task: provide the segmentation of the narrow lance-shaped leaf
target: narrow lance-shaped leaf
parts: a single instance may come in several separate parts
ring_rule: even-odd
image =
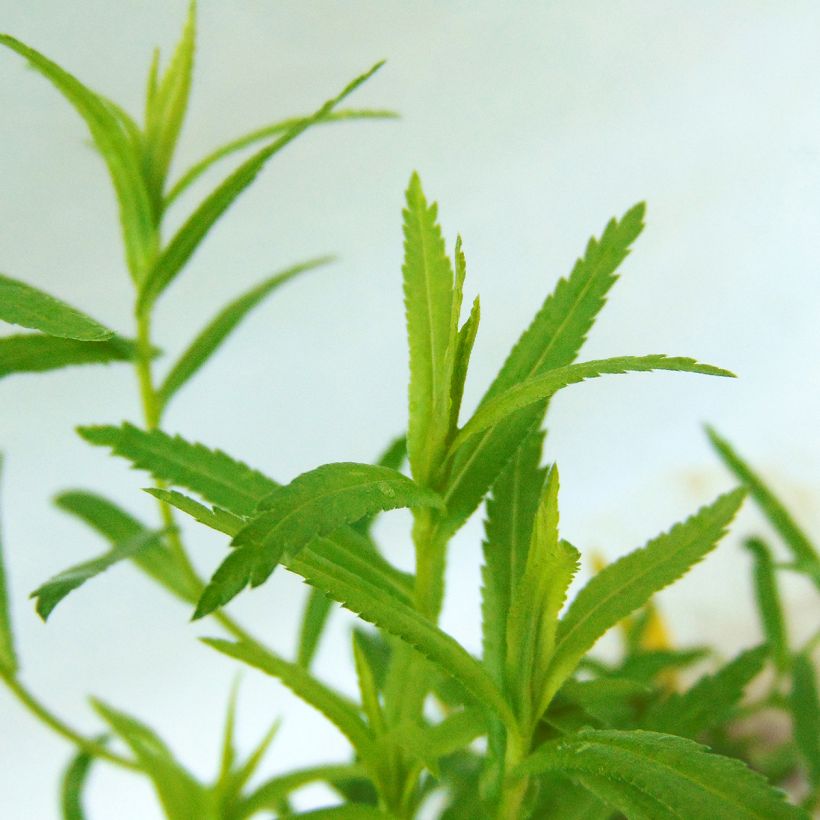
[[[437,222],[437,204],[427,204],[418,175],[413,173],[407,190],[404,214],[404,263],[402,267],[410,363],[408,451],[412,475],[421,484],[428,484],[443,455],[449,423],[450,381],[447,355],[452,336],[454,273],[446,253],[440,227]]]
[[[142,722],[93,698],[92,706],[112,729],[132,750],[145,774],[152,780],[161,804],[169,817],[176,818],[194,817],[198,820],[218,820],[218,815],[211,794],[175,758],[167,746],[155,732]]]
[[[345,698],[312,676],[300,665],[291,663],[269,651],[253,645],[206,637],[204,643],[221,652],[277,678],[300,698],[321,712],[344,734],[359,753],[366,757],[373,747],[373,736],[353,705]]]
[[[482,404],[457,435],[451,448],[453,453],[470,438],[481,432],[493,427],[520,410],[548,399],[565,386],[607,374],[621,374],[629,372],[643,372],[659,370],[687,372],[726,377],[734,377],[729,371],[684,357],[670,357],[663,354],[640,356],[627,356],[579,363],[549,371],[519,384]]]
[[[479,663],[453,638],[438,628],[412,607],[389,592],[355,575],[343,566],[331,564],[309,547],[290,562],[290,568],[316,587],[365,620],[405,641],[439,666],[444,673],[454,678],[482,704],[494,711],[508,726],[514,725],[515,720],[499,688]]]
[[[71,567],[58,574],[32,592],[30,597],[37,599],[36,610],[43,620],[47,619],[56,606],[71,592],[86,582],[120,561],[134,557],[141,551],[157,544],[162,533],[148,531],[117,545],[109,551],[96,558]]]
[[[401,469],[407,457],[407,442],[406,435],[401,435],[392,440],[385,449],[379,456],[375,463],[381,466],[390,468],[397,471]],[[369,535],[374,522],[378,516],[378,513],[362,518],[352,526],[356,530],[365,535]]]
[[[820,554],[783,504],[772,491],[731,446],[729,442],[720,436],[713,428],[707,427],[707,432],[715,450],[735,476],[748,487],[751,495],[792,553],[798,566],[813,580],[816,586],[820,589]]]
[[[706,675],[685,692],[672,694],[667,698],[649,709],[642,722],[644,728],[692,738],[727,721],[742,698],[746,687],[761,670],[768,655],[768,647],[762,646],[743,652],[712,675]]]
[[[299,476],[290,483],[275,490],[259,504],[259,513],[234,539],[233,544],[239,548],[221,564],[203,594],[194,616],[198,618],[227,603],[249,583],[257,587],[266,581],[286,552],[292,557],[316,536],[329,533],[377,511],[408,507],[440,507],[441,502],[436,494],[418,486],[411,480],[396,471],[381,466],[349,463],[337,463],[322,466]]]
[[[352,640],[355,668],[363,710],[367,718],[372,731],[377,737],[385,734],[387,727],[384,714],[379,699],[379,694],[373,670],[370,665],[368,656],[355,632]]]
[[[308,118],[308,115],[301,117],[292,117],[255,130],[216,149],[194,165],[172,186],[165,199],[166,208],[217,162],[258,142],[290,130]],[[396,119],[399,115],[394,111],[374,109],[345,109],[328,113],[317,125],[330,124],[351,120],[364,119]]]
[[[584,655],[604,633],[627,615],[647,602],[653,594],[679,578],[713,549],[723,536],[745,497],[745,490],[739,489],[721,496],[710,505],[702,508],[696,514],[649,542],[646,546],[631,553],[606,567],[592,578],[576,597],[559,623],[556,635],[556,647],[547,672],[547,680],[537,715],[544,710],[563,681],[567,679]]]
[[[0,674],[14,676],[18,669],[18,662],[15,650],[10,614],[8,590],[4,564],[2,536],[2,532],[0,532]],[[0,454],[0,479],[2,476],[3,460]]]
[[[258,284],[227,306],[202,330],[177,361],[164,380],[158,391],[158,397],[162,407],[166,406],[174,394],[202,367],[247,314],[267,296],[280,286],[300,273],[310,270],[331,261],[331,257],[323,257],[299,264],[280,272]]]
[[[109,500],[95,493],[81,490],[70,490],[62,493],[54,499],[57,507],[81,520],[102,536],[114,547],[129,540],[149,533],[151,529]],[[136,565],[181,599],[189,602],[195,599],[197,593],[165,544],[159,541],[152,546],[137,551],[131,558]]]
[[[121,223],[125,242],[129,269],[134,280],[139,279],[153,250],[155,236],[152,206],[143,180],[139,159],[120,118],[105,100],[86,87],[76,78],[40,53],[9,35],[0,34],[0,43],[22,56],[55,86],[74,107],[86,122],[96,146],[106,162],[119,202]]]
[[[114,455],[122,456],[132,462],[135,468],[148,470],[156,479],[187,488],[201,495],[211,503],[243,516],[253,513],[259,501],[275,489],[278,485],[266,476],[218,450],[212,450],[200,444],[188,442],[179,436],[173,437],[159,430],[145,431],[125,422],[121,427],[107,426],[79,427],[78,433],[91,444],[110,447]]]
[[[147,179],[157,213],[161,210],[164,184],[186,112],[190,90],[195,46],[196,6],[195,0],[191,0],[187,20],[182,36],[171,61],[161,80],[157,77],[158,61],[152,65],[153,85],[146,107],[145,140],[145,152],[144,159]]]
[[[61,804],[62,820],[88,820],[83,803],[83,794],[88,782],[88,776],[95,757],[85,751],[80,751],[71,760],[63,776],[61,786]]]
[[[618,220],[611,220],[599,240],[590,239],[583,259],[578,259],[568,279],[561,279],[510,353],[503,367],[485,395],[482,403],[543,372],[568,365],[575,359],[616,278],[616,271],[643,227],[644,205],[639,203]],[[456,531],[476,508],[507,462],[533,428],[539,425],[547,404],[542,401],[478,435],[456,455],[447,480],[445,504],[449,513],[442,525],[447,532]]]
[[[45,372],[70,366],[132,361],[137,357],[136,349],[132,342],[116,337],[103,341],[91,342],[33,333],[8,336],[0,338],[0,378],[17,373]]]
[[[318,648],[319,641],[329,616],[332,603],[330,599],[317,589],[311,589],[307,597],[300,630],[297,657],[297,662],[305,668],[309,668]]]
[[[599,777],[610,786],[598,795],[621,811],[626,811],[631,820],[656,820],[660,817],[707,817],[725,820],[779,820],[787,818],[804,818],[806,814],[785,801],[783,793],[769,786],[765,779],[738,760],[709,753],[704,747],[689,740],[668,735],[642,731],[594,730],[587,729],[544,744],[518,768],[519,774],[559,773],[571,777],[582,776],[587,787],[594,791]],[[636,790],[649,799],[643,802],[630,799]],[[624,788],[623,798],[617,793]]]
[[[775,665],[781,673],[787,670],[791,662],[789,644],[780,596],[777,586],[774,564],[770,550],[760,538],[750,538],[745,541],[746,548],[752,553],[754,562],[753,578],[758,610],[764,635],[768,643]]]
[[[531,540],[533,524],[545,479],[545,471],[539,467],[544,439],[543,433],[532,433],[518,449],[493,486],[492,496],[488,499],[485,526],[482,602],[483,658],[485,664],[499,683],[504,681],[504,664],[507,642],[507,622],[512,588],[523,575]]]
[[[341,93],[321,106],[313,115],[295,125],[279,138],[247,160],[215,189],[196,210],[170,241],[152,267],[141,286],[137,309],[140,314],[145,313],[182,269],[213,225],[247,187],[251,184],[268,160],[316,122],[320,121],[346,97],[354,91],[382,66],[380,62],[346,86]]]
[[[459,331],[456,341],[456,348],[451,381],[451,394],[450,423],[447,438],[448,447],[457,432],[460,411],[469,363],[480,320],[480,302],[478,297],[475,298],[469,317]]]
[[[811,782],[815,788],[820,787],[820,698],[818,694],[817,671],[809,654],[800,653],[795,656],[792,671],[792,687],[790,695],[790,704],[793,722],[794,737],[801,754],[804,758]]]
[[[409,601],[412,596],[412,577],[392,566],[376,551],[368,540],[349,528],[341,528],[328,537],[319,540],[324,559],[355,572],[376,585],[389,590],[402,600]],[[150,488],[145,491],[162,500],[192,517],[203,524],[233,537],[241,530],[245,523],[244,519],[222,510],[210,509],[196,501],[177,492]]]
[[[110,339],[115,333],[90,317],[60,300],[28,284],[0,274],[0,320],[59,337],[84,341],[99,341]]]

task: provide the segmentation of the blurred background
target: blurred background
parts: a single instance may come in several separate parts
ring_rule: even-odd
[[[552,403],[547,452],[562,468],[562,532],[582,549],[613,558],[639,545],[733,484],[708,446],[701,424],[710,421],[769,479],[810,534],[820,532],[820,394],[817,365],[820,342],[820,7],[814,2],[528,2],[279,2],[202,0],[193,95],[175,174],[221,143],[284,116],[308,113],[381,57],[389,62],[349,103],[396,109],[402,119],[315,128],[278,156],[218,226],[158,306],[156,339],[172,358],[225,302],[279,267],[331,251],[340,261],[287,285],[256,311],[170,408],[165,428],[239,456],[282,481],[328,460],[371,460],[406,424],[406,348],[400,276],[402,194],[412,169],[420,171],[428,196],[439,200],[448,246],[461,231],[468,261],[467,300],[480,292],[483,313],[464,404],[471,410],[544,297],[608,220],[642,198],[648,201],[647,225],[581,357],[660,352],[693,356],[738,372],[738,381],[674,374],[615,376],[566,390]],[[0,383],[0,445],[7,455],[3,486],[3,541],[24,678],[54,709],[90,733],[99,728],[85,698],[92,693],[154,725],[198,776],[213,775],[228,690],[238,668],[193,639],[218,632],[217,625],[188,623],[189,613],[129,566],[117,567],[71,596],[44,626],[26,595],[53,573],[102,551],[102,541],[50,506],[55,492],[68,487],[96,487],[148,519],[155,515],[143,475],[81,442],[75,424],[138,421],[136,382],[126,365],[14,378]],[[124,333],[132,333],[131,293],[107,171],[89,146],[84,124],[48,83],[9,51],[0,54],[0,270],[59,295]],[[0,0],[0,25],[138,115],[151,49],[159,44],[167,57],[181,30],[187,3],[155,0]],[[760,639],[741,536],[766,529],[748,504],[731,535],[708,560],[660,598],[676,643],[715,642],[727,655]],[[57,818],[57,778],[71,751],[0,690],[0,788],[4,818]],[[267,771],[346,757],[346,745],[336,731],[271,679],[246,671],[239,700],[239,738],[247,749],[279,715],[284,723],[269,756]],[[480,648],[478,596],[481,517],[477,515],[454,540],[444,626],[473,650]],[[281,571],[265,587],[236,601],[232,611],[286,655],[292,653],[304,587]],[[148,783],[101,764],[93,772],[88,804],[90,817],[147,820],[159,817]],[[352,693],[347,617],[337,614],[320,650],[318,672]],[[816,596],[797,578],[788,588],[789,623],[797,640],[817,625]],[[379,535],[396,563],[411,565],[406,516],[391,512],[379,524]],[[224,555],[224,541],[200,527],[187,529],[196,564],[208,574]],[[220,165],[176,205],[179,220],[230,168]],[[316,805],[324,793],[306,790],[301,807]]]

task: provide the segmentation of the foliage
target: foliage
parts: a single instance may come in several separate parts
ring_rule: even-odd
[[[151,474],[160,521],[149,526],[102,495],[78,488],[60,494],[56,505],[103,536],[107,551],[57,574],[31,594],[43,619],[67,596],[115,564],[133,564],[182,602],[195,619],[210,616],[227,635],[203,642],[229,659],[278,679],[335,725],[351,745],[350,761],[306,768],[252,781],[278,725],[241,761],[235,748],[236,690],[229,699],[217,777],[204,783],[181,763],[159,733],[135,717],[96,698],[91,702],[106,734],[88,738],[51,713],[24,685],[12,630],[4,564],[0,559],[0,676],[12,694],[75,747],[61,787],[61,808],[67,820],[84,818],[84,793],[93,764],[115,765],[149,778],[162,811],[172,819],[236,820],[259,815],[294,816],[292,797],[307,784],[324,782],[339,796],[337,804],[298,816],[414,818],[438,801],[440,818],[805,818],[820,794],[820,709],[812,652],[819,640],[792,647],[777,585],[780,572],[800,572],[820,586],[818,551],[768,486],[717,433],[709,432],[716,449],[743,486],[725,493],[598,573],[566,602],[583,553],[561,535],[559,467],[543,463],[545,413],[555,392],[589,378],[639,371],[668,370],[727,377],[727,370],[665,353],[575,361],[644,222],[643,203],[610,221],[543,303],[473,412],[463,416],[462,398],[480,318],[478,298],[462,322],[467,262],[459,236],[450,259],[436,209],[414,173],[405,192],[403,281],[410,370],[407,429],[374,464],[331,462],[282,483],[221,451],[162,430],[163,412],[171,400],[207,363],[247,314],[287,281],[329,260],[325,257],[291,265],[235,298],[199,333],[160,382],[154,376],[157,349],[150,333],[154,308],[222,215],[276,154],[313,125],[394,116],[389,112],[338,108],[381,64],[362,74],[310,114],[273,123],[220,147],[170,182],[177,142],[185,121],[195,55],[196,9],[192,2],[181,40],[164,71],[156,54],[149,75],[143,124],[32,48],[5,34],[0,41],[48,79],[82,116],[108,169],[117,198],[126,264],[134,286],[135,338],[130,340],[54,296],[5,275],[0,276],[0,319],[35,332],[0,339],[0,376],[98,362],[131,362],[139,378],[143,423],[79,427],[81,437]],[[762,538],[748,540],[765,642],[682,687],[682,670],[711,656],[707,649],[672,647],[654,596],[707,556],[724,537],[747,493],[760,505],[791,554],[791,564],[779,564]],[[482,599],[483,654],[478,658],[439,626],[448,542],[482,502],[486,502]],[[293,660],[263,645],[223,608],[247,587],[262,587],[278,565],[311,586]],[[369,626],[353,630],[351,653],[359,691],[353,696],[318,678],[310,667],[336,602]],[[207,195],[166,243],[162,225],[179,194],[213,165],[254,144],[257,149]],[[415,571],[403,573],[385,558],[371,528],[376,516],[402,507],[412,514]],[[175,521],[178,512],[226,537],[225,556],[207,583],[196,572]],[[737,734],[744,715],[768,707],[789,713],[795,730],[773,760],[759,737]],[[607,664],[590,654],[598,640],[614,627],[623,633],[623,653]],[[766,665],[776,670],[769,692],[750,704],[743,698]],[[806,785],[800,808],[776,788],[801,771]]]

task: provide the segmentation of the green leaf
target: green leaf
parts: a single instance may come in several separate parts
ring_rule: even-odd
[[[180,820],[184,818],[195,818],[203,820],[219,820],[210,794],[174,757],[168,747],[154,731],[136,719],[93,698],[92,704],[97,712],[133,752],[141,768],[152,781],[160,801],[169,818]]]
[[[737,657],[714,674],[704,676],[684,693],[672,693],[668,698],[650,707],[641,724],[650,730],[694,738],[703,732],[714,728],[726,722],[733,714],[735,708],[742,699],[746,686],[759,674],[768,655],[768,647],[762,646],[741,652]]]
[[[712,427],[706,427],[707,433],[716,451],[726,465],[749,490],[751,495],[771,524],[783,539],[786,545],[791,551],[799,568],[813,580],[816,586],[820,589],[820,554],[786,508],[773,492],[739,455],[726,440],[719,435]]]
[[[614,806],[629,813],[630,820],[656,820],[660,817],[706,817],[724,820],[770,820],[807,817],[803,812],[785,802],[783,793],[769,786],[765,779],[737,760],[709,753],[703,746],[682,738],[647,731],[583,730],[572,735],[544,744],[518,768],[517,774],[536,774],[553,771],[573,777],[582,776],[586,786],[595,793],[599,777],[609,785],[599,796],[610,803],[623,786],[623,796]],[[637,789],[648,801],[630,800]]]
[[[58,508],[76,517],[97,532],[113,546],[149,533],[149,528],[111,501],[95,493],[81,490],[70,490],[62,493],[55,498],[55,503]],[[196,593],[165,544],[159,542],[135,553],[131,559],[139,568],[158,581],[179,598],[187,602],[195,600]]]
[[[81,341],[36,333],[7,336],[0,338],[0,378],[16,373],[42,372],[75,365],[107,363],[118,361],[134,361],[137,357],[136,349],[132,342],[118,337],[103,341],[95,342]]]
[[[805,761],[811,782],[816,789],[820,784],[820,698],[818,694],[817,673],[810,657],[802,653],[795,655],[792,672],[792,689],[790,695],[790,704],[793,722],[793,730],[795,741]]]
[[[366,73],[361,75],[345,87],[341,93],[321,106],[314,114],[296,124],[280,137],[247,160],[212,192],[184,224],[166,246],[142,283],[137,308],[139,314],[144,315],[185,265],[211,228],[236,199],[254,180],[268,160],[312,125],[322,120],[346,97],[354,91],[383,65],[378,63]]]
[[[0,674],[13,676],[17,673],[19,666],[15,650],[13,632],[10,613],[8,589],[4,565],[2,538],[0,532]],[[0,477],[2,474],[3,460],[0,454]]]
[[[122,560],[132,558],[142,551],[158,544],[161,536],[160,532],[146,532],[118,544],[109,551],[96,558],[73,566],[63,571],[36,589],[30,596],[37,599],[36,610],[43,620],[47,620],[54,608],[71,592],[83,584]]]
[[[561,279],[509,355],[502,369],[483,398],[483,403],[519,384],[547,371],[566,366],[574,361],[598,313],[604,304],[607,293],[616,280],[615,272],[643,228],[644,204],[639,204],[626,213],[620,221],[610,220],[600,240],[590,239],[583,259],[577,261],[568,279]],[[457,530],[474,511],[505,465],[532,429],[539,425],[546,409],[546,402],[542,401],[476,436],[456,454],[446,483],[445,502],[448,513],[443,525],[448,533]]]
[[[198,335],[175,364],[164,380],[158,391],[158,396],[161,407],[165,407],[176,392],[200,369],[247,314],[267,296],[283,284],[300,273],[317,267],[330,261],[332,257],[323,257],[293,266],[269,278],[257,285],[224,308]]]
[[[71,760],[63,775],[61,786],[61,804],[62,820],[87,820],[87,816],[83,806],[82,796],[87,784],[90,769],[94,761],[94,757],[86,751],[80,751]]]
[[[117,196],[129,270],[135,281],[139,280],[154,250],[155,236],[153,209],[143,179],[139,158],[120,114],[114,110],[109,102],[89,89],[73,76],[38,52],[11,36],[0,34],[0,43],[22,56],[57,88],[85,120],[95,144],[106,162]]]
[[[321,635],[327,622],[330,613],[332,602],[319,590],[311,588],[307,598],[300,631],[298,648],[297,661],[302,667],[309,668],[316,653]]]
[[[364,804],[348,803],[348,804],[327,808],[321,808],[301,813],[297,816],[301,818],[309,818],[309,820],[373,820],[373,818],[384,820],[393,816],[373,806]]]
[[[389,590],[403,601],[410,601],[412,594],[412,577],[398,570],[390,564],[376,551],[368,540],[351,528],[342,528],[333,533],[331,537],[318,539],[316,543],[321,550],[323,559],[351,570],[370,582]],[[244,526],[244,520],[230,513],[218,509],[212,510],[179,493],[151,488],[146,491],[218,531],[233,536]],[[307,555],[306,559],[309,563],[313,559]]]
[[[356,633],[354,633],[352,642],[355,668],[363,710],[367,718],[369,726],[376,737],[384,735],[387,730],[386,722],[379,698],[379,692],[374,672],[370,664],[366,649],[362,645]]]
[[[361,777],[364,773],[363,766],[355,764],[345,765],[322,765],[298,770],[274,777],[263,783],[243,801],[237,810],[237,817],[242,818],[249,817],[265,809],[275,810],[281,801],[297,789],[315,782],[335,783]]]
[[[321,712],[345,735],[359,754],[366,758],[373,749],[373,735],[353,705],[346,699],[309,674],[302,666],[289,662],[258,646],[213,638],[204,638],[203,642],[220,652],[260,670],[278,679],[301,699]]]
[[[407,507],[439,507],[441,501],[435,493],[417,486],[412,480],[394,470],[378,466],[343,462],[324,465],[300,475],[289,484],[278,488],[259,504],[259,514],[234,537],[233,544],[239,548],[220,565],[204,592],[194,615],[195,620],[232,600],[248,583],[255,587],[265,582],[285,554],[292,558],[315,536],[327,534],[377,511]]]
[[[282,120],[253,131],[216,149],[194,165],[174,184],[164,200],[166,208],[216,162],[260,141],[289,131],[309,118],[305,116]],[[399,116],[395,112],[386,110],[354,109],[344,109],[331,112],[315,123],[316,125],[331,124],[349,120],[366,119],[394,119]]]
[[[392,440],[385,450],[381,453],[375,463],[380,466],[386,467],[397,471],[401,469],[407,457],[407,440],[405,435],[401,435]],[[373,524],[378,515],[378,513],[363,518],[351,526],[364,535],[369,535]]]
[[[454,678],[481,703],[493,710],[507,725],[514,724],[514,719],[500,689],[479,663],[455,640],[406,603],[390,592],[358,576],[343,566],[322,559],[318,544],[316,550],[309,547],[289,562],[289,568],[301,575],[311,584],[365,620],[405,641],[439,666],[444,673]]]
[[[453,309],[454,272],[446,253],[440,227],[437,223],[437,204],[428,205],[418,175],[413,173],[406,194],[406,207],[404,211],[404,263],[402,267],[410,363],[408,453],[413,477],[422,485],[428,484],[443,457],[449,425],[450,383],[447,352],[452,339],[451,324]]]
[[[789,668],[791,660],[787,633],[780,596],[776,581],[774,564],[770,550],[760,538],[750,538],[745,541],[745,546],[753,554],[754,566],[753,575],[756,599],[763,632],[770,649],[775,665],[781,673]]]
[[[173,437],[159,430],[144,431],[127,422],[119,427],[109,426],[78,427],[79,434],[91,444],[110,447],[114,454],[130,460],[135,468],[147,470],[157,479],[192,490],[213,504],[241,515],[251,515],[259,501],[273,491],[278,485],[264,475],[218,450],[211,450],[200,444],[188,442],[179,436]]]
[[[642,372],[658,370],[679,371],[726,377],[734,377],[731,372],[684,357],[669,357],[663,354],[654,354],[640,357],[628,356],[583,362],[549,371],[519,384],[483,403],[456,436],[451,449],[453,453],[470,438],[497,425],[523,408],[548,400],[563,387],[606,374],[621,374],[629,372]]]
[[[43,332],[52,336],[85,341],[99,341],[110,339],[114,333],[85,314],[54,297],[25,283],[0,274],[0,320]]]
[[[507,623],[506,645],[507,651],[505,677],[508,688],[517,704],[519,718],[524,726],[531,726],[540,717],[540,713],[533,715],[533,709],[538,709],[541,692],[545,683],[545,666],[553,651],[558,614],[564,602],[566,591],[578,567],[579,553],[565,542],[558,542],[558,491],[559,483],[557,469],[553,466],[548,476],[535,517],[523,573],[513,580]]]
[[[542,713],[561,684],[570,675],[584,655],[602,635],[628,614],[646,603],[652,595],[679,578],[713,549],[723,536],[745,497],[745,490],[739,489],[721,496],[709,506],[702,507],[697,513],[647,544],[606,567],[592,578],[576,597],[559,623],[556,635],[556,645],[547,674],[547,681],[537,714]]]
[[[480,302],[477,296],[473,303],[470,314],[458,333],[455,354],[451,383],[450,424],[447,439],[448,445],[456,434],[458,426],[458,421],[469,363],[480,320]]]
[[[186,25],[173,57],[162,79],[158,78],[158,55],[152,66],[151,90],[148,96],[146,107],[145,140],[145,153],[144,160],[147,180],[158,214],[162,209],[163,188],[186,112],[190,90],[195,46],[196,2],[191,0]]]
[[[535,432],[518,448],[493,486],[491,496],[487,502],[483,551],[484,555],[482,600],[483,656],[484,663],[499,684],[505,680],[504,669],[507,640],[507,621],[512,587],[523,575],[531,540],[533,524],[544,484],[545,470],[539,468],[544,438],[543,434]]]

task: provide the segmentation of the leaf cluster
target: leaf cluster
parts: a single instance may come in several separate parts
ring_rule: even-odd
[[[49,293],[0,275],[0,319],[34,332],[0,338],[0,376],[110,360],[131,362],[139,379],[142,422],[80,426],[79,436],[149,474],[159,520],[148,524],[97,492],[73,488],[58,495],[56,505],[103,537],[105,551],[48,579],[31,594],[44,620],[77,589],[118,564],[134,565],[178,600],[195,620],[209,616],[224,634],[203,639],[204,645],[285,685],[338,729],[350,744],[349,759],[254,779],[279,723],[265,715],[272,727],[245,758],[235,750],[236,688],[229,698],[216,776],[208,783],[191,774],[155,729],[99,698],[91,699],[103,732],[90,738],[55,716],[24,685],[13,634],[5,572],[0,560],[0,676],[10,692],[76,748],[62,781],[62,816],[81,820],[86,782],[94,764],[116,765],[149,778],[164,814],[173,819],[236,820],[254,816],[412,819],[437,807],[442,818],[795,818],[808,816],[820,786],[820,710],[810,645],[794,649],[789,642],[776,579],[779,572],[800,571],[820,587],[819,553],[761,478],[713,431],[712,443],[743,486],[721,495],[611,565],[602,567],[568,600],[583,553],[561,533],[559,466],[545,460],[545,417],[556,392],[595,377],[662,370],[725,377],[731,372],[681,355],[627,355],[577,362],[580,351],[643,225],[643,203],[609,221],[537,311],[475,409],[464,413],[463,395],[481,315],[478,297],[462,319],[467,262],[460,236],[449,256],[435,204],[428,201],[417,173],[410,178],[403,215],[403,284],[410,371],[407,428],[374,463],[326,463],[282,482],[220,450],[162,430],[163,413],[174,396],[201,370],[250,311],[288,280],[329,261],[327,256],[290,266],[238,296],[206,325],[160,379],[155,379],[151,312],[222,215],[277,153],[314,125],[391,116],[390,112],[338,107],[381,66],[362,74],[309,114],[263,126],[218,148],[174,179],[174,159],[191,92],[197,11],[192,2],[181,40],[163,70],[157,52],[150,68],[142,123],[43,55],[7,34],[0,43],[25,59],[71,103],[85,121],[117,195],[126,266],[134,285],[135,337],[127,338]],[[673,647],[654,597],[715,550],[748,494],[761,506],[792,556],[780,566],[762,539],[749,540],[765,641],[683,687],[686,668],[711,656],[707,649]],[[482,650],[478,657],[439,626],[450,538],[483,503]],[[273,651],[234,618],[226,606],[249,587],[262,589],[278,566],[310,587],[292,658]],[[749,738],[738,740],[734,728],[750,708],[745,691],[769,662],[778,674],[762,705],[785,708],[794,720],[793,738],[768,762]],[[349,643],[358,692],[345,693],[315,673],[313,663],[336,604],[359,617]],[[402,507],[412,514],[414,571],[402,572],[386,558],[372,525],[379,515]],[[257,147],[197,204],[167,241],[162,230],[166,215],[208,168],[252,146]],[[179,515],[226,537],[224,557],[206,580],[194,568]],[[294,806],[300,788],[320,781],[339,795],[337,804],[299,815]],[[623,652],[616,662],[604,663],[592,653],[598,640],[613,628],[622,632]],[[811,788],[801,809],[777,788],[798,766]]]

